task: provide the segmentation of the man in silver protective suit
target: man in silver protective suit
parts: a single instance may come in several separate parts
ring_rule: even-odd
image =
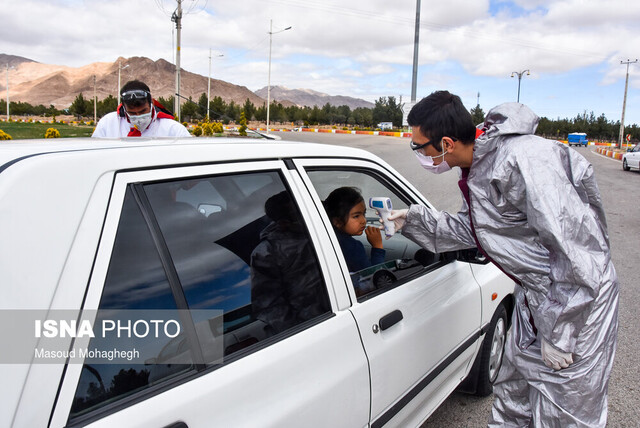
[[[413,107],[408,117],[413,133],[411,147],[424,168],[438,174],[458,165],[462,171],[459,185],[464,197],[463,208],[456,215],[436,211],[420,205],[392,212],[391,218],[402,233],[429,251],[440,252],[476,247],[516,283],[515,306],[501,370],[494,386],[495,399],[489,423],[489,427],[604,427],[607,419],[607,389],[615,351],[618,320],[618,281],[611,259],[604,209],[591,164],[574,150],[558,142],[534,136],[539,119],[528,107],[517,103],[502,104],[489,111],[481,129],[476,129],[460,98],[445,91],[438,91],[423,99]]]

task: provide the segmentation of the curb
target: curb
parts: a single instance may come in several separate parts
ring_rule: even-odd
[[[332,129],[306,128],[296,128],[299,130],[271,128],[270,127],[269,132],[304,132],[327,133],[341,134],[364,135],[378,135],[382,136],[405,137],[409,138],[412,137],[412,133],[408,132],[397,132],[375,131],[369,131]],[[266,131],[266,128],[261,127],[254,129],[260,131]]]
[[[607,157],[614,158],[612,159],[622,160],[623,154],[623,153],[618,152],[604,148],[602,148],[598,147],[597,149],[596,147],[596,152]]]

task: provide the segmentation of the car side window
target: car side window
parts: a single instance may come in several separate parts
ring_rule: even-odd
[[[380,251],[373,249],[364,232],[350,235],[334,225],[335,221],[329,218],[349,269],[350,260],[355,256],[351,253],[364,250],[367,266],[360,265],[358,270],[350,269],[349,273],[358,299],[363,300],[377,295],[402,283],[406,279],[411,278],[436,268],[447,262],[447,256],[432,253],[422,248],[398,232],[389,239],[382,238],[383,258],[379,258]],[[339,195],[344,188],[352,188],[359,192],[363,198],[366,206],[366,218],[367,226],[381,227],[375,210],[369,207],[369,198],[389,198],[394,209],[407,208],[412,201],[391,183],[374,171],[359,169],[339,169],[331,167],[329,168],[307,168],[307,173],[327,211],[327,197],[334,191]]]
[[[193,349],[183,335],[156,345],[159,349],[156,357],[142,364],[85,364],[76,392],[70,418],[78,417],[171,378],[227,364],[260,348],[266,339],[271,343],[287,337],[294,326],[297,332],[321,321],[331,314],[328,292],[309,233],[297,204],[278,171],[262,171],[254,173],[232,174],[130,185],[127,190],[98,312],[105,310],[145,309],[179,309],[219,311],[221,320],[192,318],[199,348],[206,359],[203,364],[188,363],[170,364],[179,356],[189,355]],[[221,344],[222,358],[219,354],[207,348]],[[98,339],[92,338],[89,347]]]
[[[131,189],[127,189],[110,262],[99,307],[98,319],[115,310],[150,309],[177,309],[167,277],[149,231],[145,223],[140,208],[136,203]],[[72,405],[70,418],[78,417],[115,399],[121,399],[153,384],[152,368],[144,364],[97,364],[85,361]],[[166,377],[190,370],[191,366],[187,364],[176,368],[170,373],[166,373]],[[100,335],[90,340],[89,350],[98,347],[101,340]],[[121,349],[132,348],[125,343],[126,338],[120,338],[117,347]],[[154,344],[160,348],[168,343]],[[103,345],[101,349],[109,349]]]

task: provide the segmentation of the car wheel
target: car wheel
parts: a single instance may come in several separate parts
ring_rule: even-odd
[[[629,171],[630,169],[630,168],[627,163],[627,160],[625,159],[623,159],[623,170],[625,171]]]
[[[485,337],[479,357],[480,361],[476,390],[475,393],[480,396],[486,396],[492,393],[493,385],[497,377],[502,364],[506,340],[507,328],[507,313],[503,304],[500,304],[493,317]]]

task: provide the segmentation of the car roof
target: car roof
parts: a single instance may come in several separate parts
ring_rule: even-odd
[[[143,167],[147,164],[163,165],[173,163],[188,163],[191,155],[200,162],[227,160],[262,159],[280,157],[325,156],[371,158],[371,154],[362,150],[340,146],[311,143],[289,142],[278,140],[257,140],[253,138],[190,138],[157,138],[153,139],[137,138],[108,139],[86,138],[23,140],[7,141],[0,143],[0,173],[10,166],[30,157],[64,153],[73,154],[100,151],[105,153],[115,150],[118,156],[127,153],[137,153],[143,150],[148,156],[143,156],[148,162],[140,161],[138,167]],[[161,158],[172,153],[181,153],[180,160],[173,158],[173,162],[163,162]],[[153,152],[161,154],[160,158],[153,156]]]

